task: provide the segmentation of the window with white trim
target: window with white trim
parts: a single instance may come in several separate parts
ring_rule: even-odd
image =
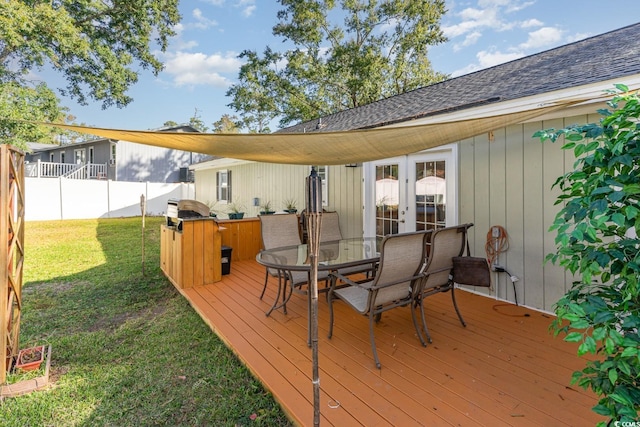
[[[84,164],[85,162],[85,157],[86,153],[84,149],[77,149],[75,150],[74,151],[74,155],[75,163],[79,165],[80,164]]]
[[[316,169],[318,175],[321,179],[322,185],[322,207],[328,206],[328,166],[313,165],[312,167]]]
[[[231,190],[231,171],[227,170],[221,170],[216,173],[216,179],[217,201],[225,201],[231,203],[232,199]]]

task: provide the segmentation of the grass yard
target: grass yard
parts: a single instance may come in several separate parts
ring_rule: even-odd
[[[273,398],[213,333],[163,275],[159,267],[159,242],[161,218],[147,218],[145,234],[145,275],[142,271],[142,222],[139,218],[33,222],[26,223],[24,286],[20,347],[25,348],[33,344],[52,344],[50,388],[0,402],[1,426],[283,426],[291,424]],[[19,379],[13,374],[8,382]]]

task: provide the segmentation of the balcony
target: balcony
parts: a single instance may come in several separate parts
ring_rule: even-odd
[[[70,179],[107,179],[107,164],[93,164],[95,163],[79,164],[61,163],[36,161],[36,163],[25,164],[25,177],[50,178],[58,178],[62,177]]]

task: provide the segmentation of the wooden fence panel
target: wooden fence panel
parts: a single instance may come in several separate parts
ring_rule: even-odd
[[[4,349],[5,361],[0,370],[0,383],[4,383],[13,359],[17,354],[19,347],[20,316],[22,293],[24,254],[24,217],[25,213],[24,182],[24,153],[3,143],[0,147],[0,243],[0,306],[0,341]]]

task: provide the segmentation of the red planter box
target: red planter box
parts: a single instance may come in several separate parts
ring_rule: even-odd
[[[45,346],[38,346],[34,347],[21,350],[20,351],[16,360],[15,367],[16,369],[20,369],[23,371],[30,371],[38,369],[44,360],[45,350]]]

